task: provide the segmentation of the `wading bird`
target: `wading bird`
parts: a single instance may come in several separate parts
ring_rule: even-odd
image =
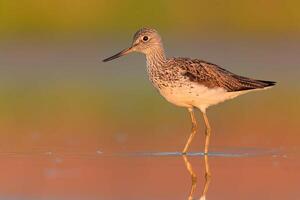
[[[142,28],[134,34],[132,46],[108,58],[103,60],[103,63],[133,52],[139,52],[146,55],[147,67],[149,78],[153,85],[166,100],[178,106],[187,108],[190,114],[192,123],[192,130],[184,148],[182,153],[186,153],[192,140],[196,133],[197,129],[197,124],[194,112],[194,108],[198,108],[202,113],[206,127],[205,134],[205,144],[204,153],[207,154],[208,150],[211,132],[211,127],[205,111],[208,107],[249,92],[268,88],[276,84],[272,81],[258,80],[237,75],[216,65],[199,59],[181,58],[167,58],[164,51],[161,37],[155,29],[149,28]]]

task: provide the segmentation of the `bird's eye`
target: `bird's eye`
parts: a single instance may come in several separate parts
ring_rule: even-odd
[[[143,41],[148,41],[149,37],[148,39],[148,36],[144,36],[143,39]]]

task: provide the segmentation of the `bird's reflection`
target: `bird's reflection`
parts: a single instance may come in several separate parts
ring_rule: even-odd
[[[188,198],[188,200],[193,200],[194,198],[194,194],[196,189],[197,181],[197,176],[194,171],[192,167],[192,165],[189,161],[187,156],[185,155],[183,155],[184,162],[187,169],[191,177],[191,181],[192,181],[190,192]],[[205,176],[204,174],[205,182],[204,186],[200,199],[198,200],[206,200],[206,197],[209,186],[211,179],[211,174],[209,166],[208,156],[206,155],[204,155],[205,167]]]

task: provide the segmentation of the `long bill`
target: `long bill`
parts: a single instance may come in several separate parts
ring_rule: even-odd
[[[114,55],[103,60],[103,62],[111,61],[112,60],[120,57],[129,53],[133,52],[133,47],[128,47],[130,48],[125,49],[118,53]]]

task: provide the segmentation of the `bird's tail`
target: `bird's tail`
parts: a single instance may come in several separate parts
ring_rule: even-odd
[[[263,87],[263,88],[268,87],[270,87],[276,85],[276,82],[272,81],[258,80],[256,81],[260,82],[261,82],[261,83]]]
[[[277,83],[273,81],[259,80],[253,79],[241,76],[237,76],[234,78],[238,79],[238,82],[244,87],[242,87],[238,90],[251,90],[269,88],[275,85]]]

